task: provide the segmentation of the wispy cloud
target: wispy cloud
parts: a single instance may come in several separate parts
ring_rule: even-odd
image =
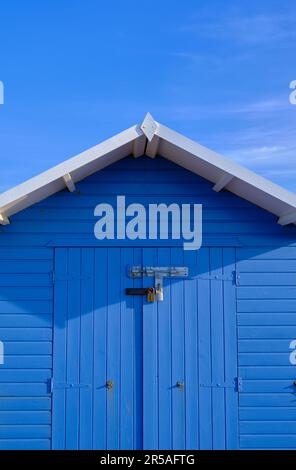
[[[231,133],[225,132],[215,137],[215,148],[226,156],[262,175],[296,192],[296,182],[295,178],[296,172],[296,139],[295,128],[274,125],[264,128],[258,126],[258,128],[244,129],[240,131]]]
[[[225,103],[193,104],[185,104],[165,106],[159,107],[157,110],[160,114],[174,121],[198,121],[208,119],[231,119],[235,118],[246,119],[266,119],[267,117],[272,118],[275,114],[277,118],[287,117],[295,111],[289,102],[287,95],[279,96],[264,99],[248,103],[240,101],[234,103]]]
[[[214,19],[212,18],[200,17],[193,22],[182,26],[180,29],[181,32],[193,33],[201,37],[208,39],[213,39],[237,41],[242,44],[257,45],[261,44],[274,45],[280,45],[284,42],[290,41],[296,39],[296,20],[295,15],[291,14],[278,15],[268,14],[261,14],[249,16],[242,14],[227,12],[227,14],[222,15]]]
[[[186,60],[195,63],[209,63],[213,65],[218,67],[222,66],[224,67],[226,63],[231,64],[239,62],[244,62],[253,59],[254,54],[248,53],[243,53],[235,54],[233,53],[227,57],[226,54],[222,57],[218,55],[209,54],[205,55],[188,50],[189,51],[174,51],[170,53],[171,56],[182,60]]]
[[[269,98],[264,100],[261,100],[245,104],[238,104],[227,109],[228,113],[235,114],[255,115],[259,116],[263,114],[267,114],[278,113],[282,111],[291,111],[291,106],[288,100],[286,94],[285,96],[273,98]]]
[[[266,146],[257,147],[253,147],[242,149],[239,150],[239,154],[245,157],[254,157],[261,160],[266,158],[270,158],[273,154],[276,154],[284,152],[287,150],[287,147],[282,146],[278,145],[271,146],[265,145]],[[237,154],[238,150],[236,150]]]

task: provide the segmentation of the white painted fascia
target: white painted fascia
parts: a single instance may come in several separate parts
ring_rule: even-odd
[[[285,189],[207,148],[164,126],[154,120],[148,112],[142,123],[134,126],[95,146],[35,177],[3,193],[0,197],[0,224],[9,223],[10,216],[50,196],[67,187],[71,191],[75,191],[75,183],[131,154],[136,158],[146,154],[152,158],[159,155],[210,181],[214,184],[213,189],[218,192],[224,188],[236,195],[245,199],[274,214],[279,217],[278,223],[282,225],[290,223],[296,223],[296,194]]]
[[[141,138],[143,146],[143,133],[137,124],[136,125],[87,150],[44,172],[5,192],[0,195],[0,213],[4,212],[11,215],[32,205],[63,189],[66,183],[64,177],[69,174],[72,178],[75,174],[75,183],[95,172],[131,154],[136,141]]]

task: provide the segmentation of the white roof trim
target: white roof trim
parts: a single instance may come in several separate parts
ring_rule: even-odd
[[[136,125],[95,146],[33,178],[5,192],[0,195],[0,225],[9,222],[9,217],[63,189],[67,186],[71,192],[75,187],[75,183],[117,161],[129,155],[136,157],[146,154],[153,159],[157,154],[189,170],[213,183],[215,191],[219,191],[227,186],[227,190],[270,212],[279,217],[278,222],[282,225],[296,222],[296,195],[268,180],[172,130],[155,121],[148,112],[141,125]],[[71,175],[70,180],[67,175]]]
[[[7,216],[3,213],[1,214],[0,212],[0,224],[3,225],[9,225],[10,223],[10,221]]]
[[[234,177],[233,175],[225,174],[221,176],[221,177],[213,187],[213,189],[215,192],[219,192],[223,189],[232,181]]]
[[[73,180],[71,175],[69,173],[65,175],[64,176],[63,178],[66,185],[66,186],[70,192],[75,192],[76,190],[75,184]]]
[[[154,135],[154,136],[150,142],[148,141],[147,143],[146,150],[145,154],[151,158],[155,158],[158,152],[160,140],[160,137],[156,135]]]
[[[281,225],[287,225],[292,223],[296,223],[296,212],[295,210],[291,212],[290,212],[287,214],[283,215],[278,219],[278,223]]]
[[[155,121],[154,120],[150,113],[147,113],[140,127],[142,131],[147,138],[149,142],[151,142],[156,132],[158,127],[158,123]]]

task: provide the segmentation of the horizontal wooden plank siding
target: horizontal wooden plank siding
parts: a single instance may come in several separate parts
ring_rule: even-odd
[[[279,244],[279,239],[295,239],[295,231],[289,227],[282,227],[276,224],[276,217],[252,204],[225,191],[218,193],[212,190],[212,184],[200,177],[162,158],[151,159],[143,158],[135,160],[129,157],[75,184],[76,192],[69,194],[68,190],[62,191],[12,217],[13,223],[9,226],[0,226],[0,232],[3,245],[19,247],[20,239],[27,252],[17,251],[12,257],[8,257],[11,265],[7,270],[12,269],[15,259],[20,273],[30,267],[26,266],[26,259],[30,260],[32,271],[51,261],[50,252],[46,246],[56,238],[76,239],[78,235],[92,240],[95,222],[94,211],[96,205],[103,202],[115,205],[117,195],[126,195],[126,205],[136,202],[142,204],[147,208],[150,203],[157,204],[161,202],[167,204],[176,202],[180,204],[197,203],[203,205],[203,223],[204,243],[211,237],[235,236],[244,237],[244,244],[248,239],[256,244],[256,237],[263,239],[268,246],[268,241],[273,239],[272,243]],[[280,264],[285,258],[285,251],[276,253]],[[292,268],[296,261],[295,248],[292,259],[288,258]],[[132,246],[135,241],[125,240],[124,244]],[[268,264],[269,259],[267,255],[264,261]],[[39,254],[33,251],[39,249]],[[154,245],[159,244],[156,239]]]
[[[52,341],[53,295],[52,273],[53,265],[53,249],[45,247],[19,247],[4,248],[1,244],[0,256],[0,339],[4,344],[5,362],[0,367],[0,449],[49,449],[51,445],[51,400],[49,392],[49,380],[52,375]]]
[[[239,398],[240,436],[240,445],[242,449],[290,449],[296,446],[295,436],[296,432],[295,367],[290,361],[291,350],[290,345],[291,341],[296,338],[296,252],[294,247],[284,247],[267,250],[260,248],[237,248],[237,312],[239,339],[238,349],[239,355],[239,374],[243,380],[243,388]]]
[[[52,444],[51,419],[52,413],[49,380],[52,376],[54,282],[54,247],[97,246],[121,246],[125,248],[172,246],[183,244],[175,240],[107,240],[100,242],[94,238],[94,226],[97,220],[93,210],[101,202],[115,205],[117,195],[126,195],[126,204],[137,202],[147,207],[152,203],[203,204],[203,246],[216,247],[227,247],[224,269],[212,262],[211,274],[222,275],[237,286],[236,295],[239,376],[243,377],[243,388],[239,400],[240,448],[296,448],[296,401],[292,383],[296,376],[290,361],[290,343],[296,336],[296,231],[292,226],[279,227],[275,216],[224,190],[219,193],[214,192],[211,183],[162,158],[133,158],[129,157],[76,184],[76,192],[62,191],[12,217],[10,226],[0,226],[0,341],[4,342],[5,362],[0,367],[0,449],[50,449]],[[207,367],[215,358],[206,357],[207,353],[219,356],[219,361],[227,352],[219,349],[219,330],[226,324],[225,334],[230,342],[236,341],[227,329],[232,320],[228,309],[229,319],[221,319],[217,313],[213,324],[210,319],[218,309],[219,299],[226,305],[233,297],[230,287],[213,286],[218,295],[205,302],[199,291],[206,292],[216,281],[209,277],[209,269],[203,261],[200,265],[198,292],[194,291],[191,279],[185,289],[186,306],[193,297],[204,318],[196,327],[204,336],[212,329],[216,339],[211,345],[202,336],[199,345],[198,372],[189,383],[190,397],[195,397],[193,387],[205,375],[211,383],[211,371]],[[179,327],[177,322],[179,296],[173,290],[168,302],[173,302],[174,318],[159,315],[159,319],[173,329],[178,340]],[[220,430],[224,425],[221,419],[204,423],[202,438],[209,447],[210,426],[217,429],[215,445],[221,439]],[[104,332],[99,331],[94,345],[83,344],[85,348],[94,347],[99,358],[104,346]],[[202,388],[201,394],[215,396],[215,413],[219,415],[220,406],[219,391]],[[227,423],[225,439],[233,440],[231,433],[237,419],[234,412]],[[190,421],[183,423],[189,440],[196,442],[190,431],[196,427],[192,413]],[[175,340],[167,331],[158,345],[160,349]],[[227,257],[236,246],[236,276],[232,279],[234,266]],[[184,327],[190,342],[193,334],[186,322],[188,315],[185,310]],[[98,413],[104,405],[104,398],[94,402],[94,413]],[[107,307],[96,292],[97,310]],[[99,429],[93,440],[103,442],[106,438]],[[221,375],[233,376],[235,371],[221,367]],[[160,368],[166,378],[172,373],[164,363]],[[185,363],[187,376],[193,372],[193,362]],[[214,411],[209,407],[199,411],[206,416]],[[227,404],[233,402],[228,389],[225,393]],[[102,386],[97,392],[99,397],[105,397],[105,390]],[[143,425],[141,417],[135,420],[135,428]],[[171,436],[160,436],[159,443],[171,439]],[[136,373],[140,374],[142,363],[139,358]],[[138,448],[142,445],[139,436],[135,436]],[[106,367],[96,359],[98,368]],[[135,262],[141,263],[135,250]],[[176,404],[168,401],[168,409]],[[72,298],[73,309],[78,308]],[[175,427],[174,433],[181,432]]]

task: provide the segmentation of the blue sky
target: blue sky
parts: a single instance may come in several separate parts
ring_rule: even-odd
[[[0,153],[1,163],[0,192],[70,157],[112,135],[142,120],[148,110],[161,122],[296,192],[296,107],[289,103],[289,83],[296,78],[296,13],[295,2],[285,0],[235,1],[163,0],[144,2],[133,1],[63,0],[2,0],[0,6],[0,79],[5,85],[5,102],[0,108]]]

